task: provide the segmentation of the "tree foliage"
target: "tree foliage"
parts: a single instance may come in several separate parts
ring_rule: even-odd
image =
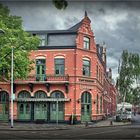
[[[4,5],[0,4],[0,29],[3,29],[5,33],[2,35],[0,35],[0,76],[4,75],[8,80],[10,78],[11,60],[11,47],[15,48],[14,49],[14,78],[22,78],[20,79],[26,78],[28,74],[32,68],[31,64],[34,62],[31,60],[29,60],[29,55],[31,50],[35,50],[39,44],[39,38],[35,37],[30,34],[26,32],[22,29],[22,21],[21,17],[10,15],[10,12],[7,6],[2,6]]]
[[[118,89],[121,94],[121,101],[134,102],[134,100],[136,93],[138,93],[136,89],[139,85],[140,83],[139,84],[140,76],[140,59],[139,54],[135,53],[130,53],[126,50],[124,50],[122,54],[122,55],[119,68],[119,75],[117,81],[117,85]],[[134,85],[135,84],[138,86],[134,87]]]
[[[68,6],[68,2],[65,0],[53,0],[53,3],[57,9],[64,9]]]

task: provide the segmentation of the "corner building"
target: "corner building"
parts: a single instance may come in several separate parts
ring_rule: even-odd
[[[14,81],[14,92],[15,96],[14,105],[14,120],[21,121],[36,121],[41,120],[47,122],[69,122],[71,116],[76,117],[77,118],[77,122],[101,120],[107,113],[103,110],[107,110],[108,105],[104,106],[104,102],[105,98],[111,94],[106,91],[104,87],[111,85],[109,84],[105,84],[106,72],[106,49],[102,46],[96,44],[94,38],[94,34],[92,30],[90,25],[91,21],[85,12],[84,18],[78,23],[72,27],[66,30],[57,30],[35,31],[30,31],[34,36],[38,36],[42,39],[40,45],[37,50],[31,52],[30,58],[35,61],[34,68],[31,72],[26,80],[22,80],[18,79]],[[0,90],[0,95],[6,97],[2,105],[6,108],[4,109],[1,108],[2,112],[0,118],[2,120],[10,118],[10,101],[8,101],[8,97],[10,97],[10,83],[4,81],[0,83],[1,92]],[[110,104],[110,100],[106,100],[106,104]],[[113,102],[114,108],[115,110],[115,105]]]

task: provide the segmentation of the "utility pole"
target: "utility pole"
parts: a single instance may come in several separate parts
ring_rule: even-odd
[[[57,96],[56,107],[56,114],[57,112],[56,117],[56,124],[58,127],[58,98]]]
[[[0,29],[0,34],[4,34],[5,33],[4,30]]]
[[[12,45],[11,52],[11,128],[13,128],[13,47]]]

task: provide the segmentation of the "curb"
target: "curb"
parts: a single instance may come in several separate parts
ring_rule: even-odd
[[[49,131],[62,130],[70,130],[67,128],[57,128],[45,129],[47,128],[43,129],[25,129],[11,128],[6,128],[4,129],[0,129],[0,131]]]
[[[130,124],[123,124],[119,125],[108,125],[96,126],[90,126],[84,127],[88,129],[89,128],[95,128],[108,127],[118,127],[132,125]]]
[[[87,129],[91,128],[95,128],[108,127],[118,127],[130,125],[133,123],[128,123],[116,124],[112,125],[114,124],[110,125],[109,124],[105,125],[102,125],[101,123],[101,125],[97,123],[97,125],[95,124],[89,124],[88,126],[82,125],[67,126],[57,127],[52,127],[50,126],[46,127],[39,129],[41,128],[30,127],[32,128],[28,127],[30,128],[26,127],[28,128],[24,128],[17,126],[19,127],[10,128],[10,126],[8,127],[9,126],[5,127],[1,127],[0,130],[1,131],[48,131],[63,130],[68,130],[78,128],[76,129],[81,128]]]

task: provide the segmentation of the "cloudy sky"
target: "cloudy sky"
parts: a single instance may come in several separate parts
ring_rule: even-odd
[[[97,2],[93,1],[79,2],[81,0],[69,1],[68,7],[64,10],[59,10],[55,8],[52,2],[47,2],[39,0],[33,1],[29,1],[31,2],[25,0],[21,2],[21,0],[15,0],[17,1],[10,0],[5,2],[0,0],[3,3],[8,6],[11,11],[11,14],[17,15],[23,17],[23,26],[25,30],[32,30],[61,29],[65,29],[69,28],[80,21],[84,16],[85,9],[87,11],[88,15],[91,20],[91,24],[93,31],[95,35],[96,43],[102,43],[103,41],[106,43],[107,53],[107,66],[112,68],[113,72],[113,78],[116,78],[117,74],[118,61],[119,61],[122,51],[127,49],[127,51],[140,53],[140,1],[131,1],[131,0],[120,2],[114,0],[112,1],[105,1],[107,0]]]

